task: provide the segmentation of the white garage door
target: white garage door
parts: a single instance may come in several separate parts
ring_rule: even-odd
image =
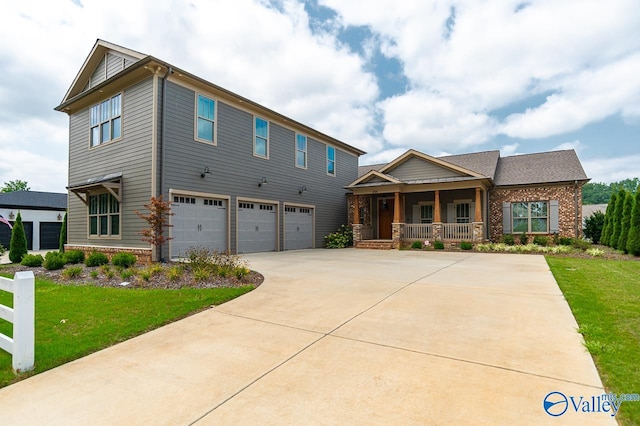
[[[285,209],[285,250],[308,249],[313,248],[313,209],[304,207],[287,206]]]
[[[171,240],[171,258],[184,257],[189,249],[195,247],[207,248],[212,251],[226,251],[228,247],[227,240],[227,221],[228,213],[227,200],[219,199],[184,196],[174,196],[172,206],[173,217],[172,222],[173,226],[171,229],[173,240]]]
[[[264,252],[277,250],[276,237],[277,239],[277,210],[276,205],[261,203],[240,201],[238,204],[238,253]]]

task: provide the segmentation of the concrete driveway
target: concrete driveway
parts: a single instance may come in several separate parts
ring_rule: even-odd
[[[0,390],[0,424],[217,424],[608,424],[616,424],[609,413],[576,413],[569,398],[565,414],[551,418],[543,409],[544,397],[555,391],[586,400],[604,393],[600,379],[576,329],[576,323],[542,256],[398,251],[377,251],[346,249],[250,254],[251,267],[264,273],[267,281],[258,289],[238,299]],[[563,406],[558,403],[549,410],[556,415]]]

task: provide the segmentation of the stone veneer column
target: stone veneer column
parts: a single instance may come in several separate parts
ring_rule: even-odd
[[[397,249],[401,247],[402,238],[404,229],[404,223],[393,223],[392,226],[392,248]]]
[[[483,228],[484,228],[483,223],[484,222],[473,222],[472,225],[472,242],[476,243],[480,243],[484,241]]]
[[[362,231],[363,225],[358,223],[356,223],[352,225],[353,235],[353,243],[354,247],[357,246],[358,242],[362,241]]]
[[[433,223],[432,224],[432,231],[433,239],[434,241],[438,240],[442,240],[442,223],[440,222],[435,222]]]

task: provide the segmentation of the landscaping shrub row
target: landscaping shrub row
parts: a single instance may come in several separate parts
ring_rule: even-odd
[[[612,194],[604,216],[600,242],[605,245],[610,247],[636,256],[640,256],[640,188],[637,189],[635,195],[622,188],[617,192]],[[591,223],[586,223],[588,229]]]
[[[73,250],[65,252],[49,252],[44,256],[37,254],[28,254],[24,255],[20,263],[24,266],[33,267],[38,267],[42,266],[48,270],[55,270],[63,268],[66,264],[76,264],[84,262],[87,267],[94,267],[104,265],[109,263],[109,259],[105,254],[98,252],[91,252],[85,259],[85,253],[80,250]],[[119,267],[126,268],[133,266],[136,262],[136,258],[133,254],[124,252],[113,255],[112,264]]]

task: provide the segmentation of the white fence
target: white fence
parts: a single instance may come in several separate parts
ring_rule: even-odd
[[[15,273],[14,279],[0,278],[0,289],[13,294],[13,308],[8,307],[0,304],[0,318],[13,323],[13,339],[0,333],[0,348],[12,354],[12,367],[15,372],[27,371],[33,369],[34,365],[35,325],[35,317],[34,276],[32,271],[24,271]]]
[[[430,240],[433,238],[432,225],[430,224],[406,224],[404,228],[404,239],[411,240]]]
[[[442,229],[442,239],[445,240],[472,241],[472,231],[471,224],[444,223]]]

